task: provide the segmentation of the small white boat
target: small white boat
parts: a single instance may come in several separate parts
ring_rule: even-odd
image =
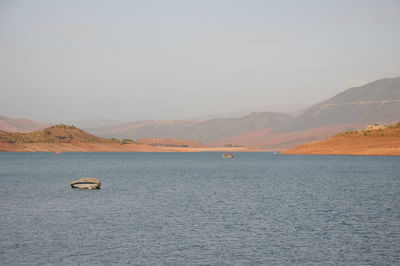
[[[220,157],[225,158],[233,158],[233,154],[229,153],[225,153]]]
[[[96,178],[87,177],[85,178],[81,178],[77,180],[75,180],[70,183],[71,187],[71,188],[86,189],[90,189],[88,190],[95,189],[100,189],[101,185],[101,184],[100,180]]]

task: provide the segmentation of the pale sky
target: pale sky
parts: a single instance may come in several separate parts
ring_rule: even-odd
[[[282,1],[222,0],[143,1],[57,0],[0,0],[0,115],[25,118],[46,122],[93,119],[113,119],[123,121],[151,119],[183,119],[211,114],[246,110],[269,111],[301,104],[311,104],[330,97],[348,88],[386,77],[400,76],[400,0],[355,1],[349,0]]]

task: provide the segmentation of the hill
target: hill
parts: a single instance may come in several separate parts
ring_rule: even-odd
[[[9,132],[23,132],[21,133],[31,132],[37,130],[43,129],[49,126],[48,124],[38,122],[30,120],[24,119],[17,119],[0,116],[0,130],[1,130]]]
[[[73,126],[59,124],[45,129],[32,132],[28,133],[13,133],[4,131],[0,131],[0,142],[13,143],[71,143],[75,142],[84,143],[108,143],[112,141],[106,139],[97,137],[87,133],[80,129]]]
[[[400,122],[382,129],[368,130],[349,131],[337,134],[335,136],[325,140],[311,143],[303,144],[291,149],[285,151],[282,153],[291,154],[325,154],[348,155],[400,155]]]
[[[377,123],[384,124],[389,124],[398,121],[400,114],[400,77],[395,78],[388,78],[375,81],[359,87],[351,88],[323,102],[310,107],[292,121],[284,131],[289,132],[307,130],[313,128],[317,128],[325,126],[344,125],[350,125],[362,128],[369,124]]]
[[[202,121],[185,120],[163,121],[153,121],[135,122],[121,125],[114,127],[108,127],[88,129],[88,132],[103,137],[130,138],[134,139],[147,138],[162,138],[183,139],[199,141],[205,143],[221,138],[232,136],[254,130],[265,128],[279,130],[285,127],[292,120],[292,116],[282,113],[265,112],[261,113],[252,113],[244,117],[238,118],[213,119]]]

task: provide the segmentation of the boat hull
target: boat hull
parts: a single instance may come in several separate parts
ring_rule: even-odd
[[[84,189],[90,189],[88,190],[95,189],[100,189],[101,185],[101,181],[96,178],[81,178],[70,183],[71,187],[71,188]]]
[[[100,184],[71,184],[72,189],[73,188],[82,189],[100,189]]]

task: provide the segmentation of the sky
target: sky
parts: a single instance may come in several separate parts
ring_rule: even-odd
[[[107,0],[35,0],[0,0],[0,115],[17,118],[24,118],[51,123],[69,120],[108,119],[124,121],[171,119],[183,119],[241,111],[289,111],[321,101],[349,88],[387,77],[400,76],[400,0],[316,0],[312,1],[200,0],[137,1]]]

